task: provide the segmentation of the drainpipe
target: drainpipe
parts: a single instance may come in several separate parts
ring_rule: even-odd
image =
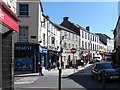
[[[47,50],[46,63],[46,69],[48,65],[48,58],[49,52],[48,54],[49,51],[49,47],[48,40],[48,36],[49,26],[48,28],[49,24],[48,26],[49,22],[49,16],[45,17],[47,18]]]

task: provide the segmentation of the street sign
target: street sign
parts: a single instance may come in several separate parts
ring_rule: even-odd
[[[71,53],[74,53],[72,54],[76,53],[77,49],[76,51],[76,48],[72,48],[70,49]]]

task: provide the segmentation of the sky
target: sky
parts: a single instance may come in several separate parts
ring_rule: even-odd
[[[112,38],[113,38],[113,31],[110,30],[114,30],[118,19],[118,3],[116,2],[42,2],[43,12],[43,14],[47,15],[51,18],[49,19],[54,23],[59,24],[63,21],[63,17],[69,17],[69,21],[70,21],[83,27],[84,29],[86,26],[90,26],[90,31],[93,33],[102,33],[107,35]]]

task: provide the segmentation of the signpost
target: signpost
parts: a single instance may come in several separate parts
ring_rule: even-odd
[[[76,48],[72,48],[70,49],[71,53],[74,53],[72,54],[76,53],[77,49],[76,51]]]
[[[70,50],[72,54],[73,52],[73,56],[74,66],[74,74],[75,72],[75,65],[76,63],[75,62],[74,55],[76,52],[77,51],[76,48],[71,48]]]

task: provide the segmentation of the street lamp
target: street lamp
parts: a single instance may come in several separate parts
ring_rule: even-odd
[[[62,68],[62,64],[61,66],[62,62],[62,54],[63,50],[62,46],[62,42],[65,36],[62,36],[61,40],[60,41],[60,58],[61,56],[59,63],[60,61],[59,66],[59,84],[58,82],[59,86],[58,84],[59,88],[58,86],[59,90],[61,90],[61,78]]]

